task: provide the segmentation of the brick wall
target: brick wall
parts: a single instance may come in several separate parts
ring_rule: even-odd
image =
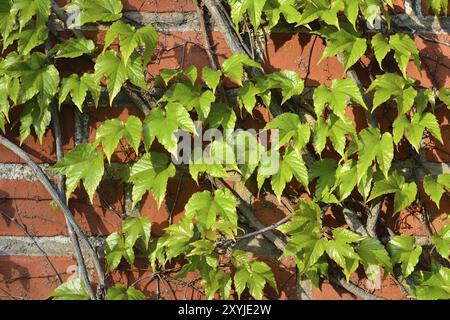
[[[16,156],[0,146],[0,299],[16,298],[37,299],[45,298],[59,284],[56,271],[65,279],[73,275],[75,262],[67,232],[63,215],[52,206],[50,196],[35,178],[31,172]],[[182,68],[194,65],[201,67],[208,65],[208,58],[203,48],[203,37],[199,30],[195,4],[190,0],[122,0],[128,16],[153,24],[161,34],[157,57],[148,69],[151,76],[157,75],[161,68]],[[407,73],[417,79],[419,85],[425,88],[450,87],[449,69],[450,65],[449,29],[450,17],[433,18],[422,9],[421,1],[406,1],[396,0],[397,22],[406,28],[421,31],[421,36],[416,35],[415,40],[420,50],[423,66],[420,74],[411,62]],[[324,49],[324,43],[320,40],[314,41],[310,36],[303,34],[274,33],[267,37],[267,50],[268,60],[265,68],[269,71],[287,69],[296,71],[304,78],[310,71],[305,83],[309,88],[343,76],[343,70],[336,58],[330,58],[316,64]],[[120,228],[122,218],[130,214],[127,202],[129,197],[125,187],[122,183],[106,178],[95,197],[93,207],[84,191],[77,191],[69,204],[79,224],[94,241]],[[124,119],[130,114],[139,115],[138,110],[119,98],[118,103],[112,108],[102,107],[80,115],[71,104],[62,107],[62,125],[65,151],[70,150],[78,142],[88,139],[92,142],[96,130],[102,121],[119,116]],[[155,200],[149,195],[145,197],[140,210],[140,214],[149,216],[153,224],[152,230],[155,235],[160,235],[167,224],[168,213],[174,205],[175,222],[182,214],[185,203],[198,188],[194,182],[184,178],[177,198],[178,181],[170,181],[166,200],[158,211]],[[252,250],[273,266],[278,282],[286,284],[278,295],[271,291],[266,292],[269,298],[293,299],[297,297],[293,262],[288,259],[277,261],[275,249],[261,237],[242,245]],[[442,127],[444,146],[435,140],[425,155],[428,166],[434,173],[449,172],[450,152],[450,135],[449,112],[440,110],[437,115]],[[53,134],[49,130],[41,143],[34,137],[28,137],[23,146],[36,162],[45,167],[55,162],[55,151]],[[277,207],[275,198],[261,198],[254,203],[255,214],[265,224],[270,224],[279,220],[284,214],[283,209]],[[414,215],[405,211],[395,221],[385,216],[392,228],[406,234],[425,235],[426,231]],[[135,267],[123,266],[113,279],[129,285],[149,272],[143,261],[138,261]],[[313,299],[355,299],[352,295],[324,282],[320,290],[313,289]],[[193,289],[175,285],[168,288],[162,288],[162,296],[167,299],[200,298],[199,294]],[[64,76],[93,68],[88,62],[80,60],[75,63],[59,62],[59,68]],[[388,298],[402,298],[402,294],[389,276],[375,293]],[[215,49],[221,60],[229,56],[230,51],[219,31],[213,25],[212,36]],[[439,225],[439,219],[450,211],[450,199],[446,196],[439,210],[432,202],[427,200],[432,219]],[[105,36],[105,30],[84,29],[85,35],[100,44]],[[155,282],[142,281],[137,284],[150,298],[155,296]],[[364,123],[364,114],[358,108],[349,108],[348,113],[361,128]],[[119,149],[113,158],[113,162],[127,161],[135,155]],[[389,118],[394,115],[385,113],[380,109],[375,113],[382,125],[389,125]],[[252,125],[262,125],[267,117],[261,108]],[[18,127],[8,130],[8,137],[19,143]],[[329,212],[326,217],[329,223],[341,223],[339,215]],[[396,154],[397,161],[408,161],[401,147]],[[364,287],[366,283],[356,275],[351,279]],[[11,124],[17,118],[18,114],[13,114]],[[61,5],[68,1],[58,0]],[[368,57],[364,63],[371,63]]]

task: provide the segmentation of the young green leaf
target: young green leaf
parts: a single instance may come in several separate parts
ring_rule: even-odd
[[[408,183],[405,182],[405,178],[398,173],[397,171],[393,171],[392,174],[385,178],[375,181],[370,197],[368,200],[369,201],[381,195],[395,193],[394,202],[394,214],[399,212],[410,205],[416,198],[417,192],[417,186],[414,182]]]
[[[32,99],[23,106],[23,107],[20,117],[20,126],[19,130],[20,134],[20,144],[22,144],[25,140],[31,133],[31,128],[32,126],[41,144],[44,135],[51,121],[51,112],[47,109],[41,110],[39,106]]]
[[[95,69],[95,76],[98,83],[105,76],[107,80],[107,86],[109,94],[110,106],[114,99],[120,91],[122,87],[127,80],[140,87],[146,89],[146,83],[144,77],[144,70],[141,58],[136,54],[131,56],[127,64],[112,51],[106,51],[97,58]]]
[[[388,273],[392,271],[392,264],[389,257],[388,253],[385,248],[380,242],[379,240],[372,238],[364,238],[358,245],[355,250],[359,256],[367,275],[369,276],[372,274],[370,269],[378,266],[382,266]],[[378,280],[373,278],[371,280],[373,281]]]
[[[415,238],[410,236],[396,236],[390,240],[387,246],[389,252],[391,256],[392,263],[395,264],[401,263],[402,273],[405,278],[409,276],[413,271],[419,260],[419,258],[422,252],[422,247],[416,244]]]
[[[211,128],[218,128],[221,126],[224,130],[230,129],[234,129],[237,119],[236,114],[232,108],[222,103],[213,103],[211,106],[211,110],[205,122],[205,124]]]
[[[448,1],[444,0],[426,0],[426,9],[432,9],[435,15],[439,15],[441,12],[445,15],[447,15],[448,11]]]
[[[68,27],[74,28],[80,27],[87,23],[98,22],[108,22],[115,21],[121,18],[122,14],[123,6],[121,0],[74,0],[65,6],[64,9],[70,14],[74,13],[78,15],[77,16],[74,23]]]
[[[439,177],[446,175],[446,176],[450,176],[449,174],[441,174],[437,179],[437,180],[431,175],[426,175],[423,180],[423,185],[425,193],[430,196],[431,200],[436,204],[439,209],[440,205],[440,201],[445,190],[445,188],[449,188],[450,190],[450,184],[442,184],[438,181],[440,181]],[[443,179],[442,177],[441,180]]]
[[[142,123],[140,119],[134,116],[129,116],[127,122],[124,122],[118,119],[113,119],[105,121],[100,127],[97,131],[96,137],[96,141],[102,144],[105,154],[109,162],[114,151],[122,138],[126,137],[128,141],[136,153],[138,153],[141,141],[142,131]]]
[[[217,87],[220,81],[221,75],[221,71],[212,69],[208,67],[204,67],[202,70],[202,75],[205,82],[210,89],[215,93]]]
[[[394,57],[398,64],[399,68],[403,74],[406,79],[406,70],[410,57],[413,56],[416,67],[420,72],[421,66],[419,54],[419,51],[415,42],[406,34],[400,33],[396,33],[390,37],[389,44],[391,48],[395,51]]]
[[[85,74],[80,77],[76,74],[73,74],[68,77],[63,79],[59,96],[59,107],[66,100],[69,93],[73,102],[78,108],[83,113],[83,105],[86,99],[87,93],[89,90],[96,106],[98,105],[99,97],[100,99],[101,88],[98,82],[95,81],[93,74]]]
[[[133,204],[133,209],[147,191],[147,190],[151,190],[159,208],[164,198],[167,187],[168,179],[174,177],[176,173],[175,167],[167,156],[161,153],[154,152],[150,152],[145,154],[131,167],[130,176],[128,181],[133,184],[132,196]]]
[[[399,115],[406,113],[412,108],[417,92],[412,85],[414,81],[410,79],[404,79],[403,77],[393,73],[386,73],[376,78],[367,90],[367,92],[375,90],[373,104],[372,112],[379,106],[391,98],[394,97],[397,103]]]
[[[282,159],[277,173],[272,176],[271,183],[273,189],[279,201],[281,201],[282,192],[285,188],[286,184],[290,182],[294,176],[308,191],[308,171],[305,163],[300,153],[292,149],[286,152]]]
[[[443,258],[450,261],[450,223],[449,225],[448,223],[441,227],[439,231],[432,236],[431,240],[437,251]]]
[[[80,278],[76,278],[68,281],[64,283],[54,290],[51,296],[52,300],[90,300],[89,294],[84,283]]]
[[[148,217],[142,216],[144,217],[130,217],[123,221],[122,226],[122,231],[124,235],[125,245],[132,248],[140,237],[143,241],[146,248],[147,248],[150,240],[151,234],[151,225],[150,221]]]
[[[338,201],[336,197],[332,194],[336,180],[336,176],[337,164],[335,160],[326,158],[316,161],[311,168],[309,175],[309,180],[312,181],[317,178],[317,183],[315,189],[315,200],[331,203],[337,203]]]
[[[242,79],[244,71],[244,66],[257,68],[262,70],[262,66],[258,63],[252,60],[243,54],[235,54],[223,62],[222,67],[223,74],[228,77],[235,81],[237,84],[242,85]]]
[[[121,53],[126,66],[130,57],[135,50],[139,47],[144,47],[145,49],[143,53],[144,60],[143,61],[145,66],[149,63],[153,55],[156,46],[158,42],[158,34],[151,24],[149,24],[137,30],[134,27],[119,20],[111,25],[106,35],[104,49],[104,51],[112,44],[115,39],[119,39]]]
[[[180,128],[196,135],[196,130],[193,122],[187,110],[179,103],[167,103],[165,112],[162,108],[153,109],[146,118],[143,123],[144,141],[146,150],[149,150],[155,138],[173,155],[177,157],[177,138],[175,134]]]
[[[278,143],[273,146],[274,149],[278,149],[283,146],[291,142],[292,139],[294,149],[300,154],[302,149],[306,146],[310,139],[310,128],[308,124],[302,124],[300,118],[297,114],[291,113],[283,113],[275,118],[265,126],[264,130],[274,129],[278,130],[279,139]]]
[[[57,44],[51,51],[55,54],[55,58],[74,58],[79,57],[85,54],[89,54],[93,53],[95,49],[95,45],[93,41],[89,39],[83,38],[72,38],[67,40],[66,40],[61,43]]]
[[[84,143],[78,145],[72,150],[61,160],[51,168],[52,170],[66,176],[66,194],[67,202],[70,196],[76,188],[79,181],[81,180],[89,196],[91,203],[93,200],[93,195],[100,183],[104,173],[104,168],[103,155],[97,151],[97,144],[92,144]]]
[[[197,192],[190,198],[185,208],[187,217],[191,219],[195,217],[198,222],[202,224],[208,229],[212,227],[216,221],[218,214],[224,219],[230,222],[233,226],[233,231],[236,235],[237,229],[237,224],[236,201],[231,192],[227,189],[223,189],[221,190],[216,190],[213,195],[209,192]]]
[[[105,300],[145,300],[145,297],[143,293],[139,290],[131,286],[127,289],[121,284],[117,284],[113,287],[110,287],[107,292]]]
[[[345,118],[345,110],[350,101],[350,99],[367,109],[367,108],[357,84],[349,78],[344,79],[334,79],[330,88],[328,88],[323,84],[316,88],[313,95],[315,111],[318,117],[322,115],[326,106],[329,106],[334,113],[341,118]]]
[[[327,45],[319,62],[329,57],[334,56],[340,53],[343,55],[343,59],[344,71],[345,72],[359,60],[363,56],[366,51],[367,47],[367,41],[365,38],[359,37],[359,33],[356,32],[350,28],[342,28],[337,31],[332,31],[326,30],[320,34],[325,35],[328,41]]]

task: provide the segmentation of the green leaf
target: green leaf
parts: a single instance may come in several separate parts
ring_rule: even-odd
[[[155,138],[173,155],[177,158],[177,138],[175,134],[179,129],[183,129],[196,135],[196,130],[193,122],[189,114],[181,104],[177,103],[170,103],[166,105],[166,111],[159,108],[152,110],[143,122],[144,142],[146,150],[149,150]]]
[[[251,23],[255,30],[258,29],[261,19],[263,8],[267,0],[247,0],[247,13],[249,17]]]
[[[144,66],[146,66],[150,61],[152,57],[159,38],[158,34],[151,24],[149,24],[144,27],[137,30],[134,27],[119,20],[111,25],[106,35],[105,42],[104,51],[112,44],[115,39],[119,39],[121,53],[124,61],[124,64],[127,65],[129,59],[133,52],[139,47],[144,47],[145,49],[143,54],[144,58]]]
[[[343,241],[337,240],[329,240],[326,245],[326,252],[329,257],[336,262],[339,266],[343,268],[344,274],[348,282],[351,275],[358,268],[359,262],[359,258],[354,249],[351,245]]]
[[[221,71],[212,69],[208,67],[203,67],[202,72],[203,78],[208,87],[215,93],[217,87],[220,81],[221,77]]]
[[[187,83],[176,83],[159,101],[165,102],[180,103],[189,111],[195,108],[196,111],[201,120],[205,120],[208,116],[210,111],[211,105],[216,99],[214,93],[210,90],[205,90],[199,85],[194,85]]]
[[[132,286],[128,287],[128,289],[127,289],[121,284],[117,284],[113,287],[110,287],[106,295],[106,300],[145,300],[145,297],[143,293],[137,289]]]
[[[389,43],[390,47],[394,49],[395,51],[394,57],[398,64],[399,68],[403,74],[405,78],[407,77],[406,72],[407,65],[411,56],[413,56],[414,60],[416,66],[419,71],[421,70],[421,66],[418,48],[414,41],[406,34],[400,33],[396,33],[390,37]]]
[[[414,278],[416,284],[413,288],[413,295],[416,299],[423,300],[436,300],[441,299],[446,300],[450,299],[450,269],[440,265],[433,268],[432,272],[421,271],[416,274]]]
[[[435,15],[439,15],[441,12],[446,16],[447,16],[448,8],[448,1],[444,0],[426,0],[426,9],[432,8],[433,11]]]
[[[444,185],[443,185],[436,181],[432,175],[426,175],[423,180],[423,185],[425,193],[430,196],[430,197],[437,206],[439,209],[440,205],[440,201],[444,192]]]
[[[140,119],[134,116],[129,116],[129,117],[126,123],[118,119],[113,119],[105,121],[99,128],[96,134],[96,141],[102,144],[105,154],[109,163],[111,158],[111,157],[120,141],[123,137],[127,138],[130,144],[136,153],[138,153],[141,140],[142,132],[142,123]]]
[[[242,87],[239,88],[238,95],[238,102],[240,107],[242,108],[242,106],[246,109],[249,114],[253,114],[252,113],[257,101],[257,95],[261,93],[261,90],[254,85],[253,82],[249,81],[245,81],[242,86]]]
[[[342,227],[338,227],[338,228],[333,229],[332,233],[335,240],[344,243],[351,243],[358,242],[364,239],[365,238],[348,229],[346,229]]]
[[[54,290],[51,296],[53,300],[90,300],[90,297],[84,284],[81,279],[78,278],[71,280],[64,283]]]
[[[58,70],[56,69],[54,65],[46,65],[46,56],[41,53],[35,52],[23,59],[23,61],[13,59],[10,64],[7,65],[4,71],[5,73],[14,77],[20,77],[21,82],[20,91],[20,95],[18,103],[22,104],[30,100],[36,96],[39,107],[43,109],[48,107],[52,99],[57,94],[60,79]]]
[[[108,266],[108,270],[111,271],[115,270],[119,265],[122,259],[125,258],[131,266],[133,264],[135,259],[135,255],[132,247],[126,245],[123,236],[116,231],[108,236],[105,240],[105,245],[104,243],[105,251],[105,258]]]
[[[87,23],[98,22],[109,22],[119,20],[122,16],[122,12],[123,6],[121,0],[74,0],[64,7],[64,8],[69,14],[73,13],[78,14],[74,24],[73,24],[68,27],[74,28],[82,26]]]
[[[94,100],[94,103],[97,107],[100,96],[101,89],[99,84],[95,80],[93,74],[85,74],[80,78],[77,74],[73,74],[68,77],[63,79],[59,96],[59,107],[66,100],[69,93],[73,102],[78,108],[83,113],[83,105],[86,99],[87,93],[89,91]]]
[[[351,193],[357,184],[357,168],[355,160],[350,160],[339,166],[336,171],[336,180],[335,185],[337,188],[339,196],[339,201],[345,200]]]
[[[176,173],[175,167],[167,156],[163,154],[155,152],[149,152],[144,155],[131,167],[130,176],[128,181],[133,184],[132,196],[133,204],[133,209],[147,191],[147,190],[151,190],[159,208],[165,196],[168,179],[174,177]]]
[[[391,175],[375,182],[370,196],[369,201],[381,195],[395,193],[394,202],[394,214],[399,212],[410,205],[416,198],[417,192],[417,186],[414,182],[408,183],[405,182],[405,178],[398,173],[397,171],[393,171]]]
[[[372,238],[364,238],[358,245],[355,250],[359,256],[362,263],[366,271],[366,275],[370,275],[370,268],[376,266],[382,266],[388,272],[392,272],[392,264],[389,257],[388,253],[385,248],[380,242],[379,240]],[[373,281],[377,279],[371,279]]]
[[[142,216],[144,217],[130,217],[124,220],[122,224],[122,231],[125,235],[125,243],[127,247],[132,247],[136,244],[137,239],[142,238],[145,246],[147,249],[150,240],[151,234],[151,225],[150,221],[148,217]]]
[[[380,141],[379,148],[378,152],[376,156],[377,161],[380,168],[386,178],[388,177],[388,174],[391,167],[392,162],[394,155],[394,146],[393,139],[392,135],[388,132],[385,132],[382,136]]]
[[[81,38],[72,38],[56,45],[51,51],[55,53],[55,58],[74,58],[79,57],[85,54],[89,54],[93,53],[95,49],[95,45],[93,41],[89,39]]]
[[[317,19],[322,20],[329,25],[333,25],[339,29],[339,23],[337,15],[339,11],[344,11],[344,5],[342,1],[334,1],[331,3],[326,0],[316,0],[314,1],[307,1],[304,9],[302,13],[300,21],[299,20],[298,25],[304,25],[309,23]]]
[[[41,144],[42,143],[42,139],[51,121],[51,112],[47,109],[41,110],[37,104],[32,100],[25,104],[22,110],[20,117],[20,137],[21,139],[20,144],[22,144],[27,137],[31,134],[31,126],[33,128]]]
[[[391,98],[394,97],[397,102],[399,113],[401,115],[407,112],[412,108],[417,92],[412,86],[413,80],[409,79],[405,79],[399,75],[392,73],[387,73],[376,77],[376,79],[367,90],[367,92],[375,90],[372,112],[379,106]]]
[[[277,289],[275,278],[272,272],[270,267],[264,262],[260,261],[256,261],[244,265],[244,267],[239,268],[234,277],[235,288],[239,298],[246,287],[248,287],[250,295],[257,300],[261,300],[263,297],[263,291],[265,287],[266,283],[273,287],[275,289]]]
[[[448,109],[450,106],[450,88],[441,88],[439,91],[438,96],[441,101],[446,105]]]
[[[296,72],[292,71],[279,71],[281,72],[270,73],[265,81],[268,81],[271,88],[277,88],[281,89],[282,94],[283,98],[281,104],[283,104],[293,96],[295,95],[299,95],[303,92],[304,88],[304,82],[301,78]]]
[[[235,54],[223,62],[222,67],[223,74],[228,77],[235,81],[237,84],[242,85],[242,79],[244,71],[244,66],[257,68],[262,70],[262,66],[258,63],[252,60],[243,54]]]
[[[238,29],[238,25],[240,20],[241,20],[245,13],[247,9],[248,4],[248,0],[230,0],[226,2],[228,2],[230,6],[231,10],[231,18],[235,25],[235,28]]]
[[[375,159],[378,155],[378,160],[382,160],[379,164],[387,167],[391,165],[389,161],[390,157],[391,150],[388,150],[386,153],[382,150],[380,150],[380,143],[381,137],[379,128],[369,128],[361,131],[359,135],[358,148],[357,178],[358,182],[361,180],[362,176],[366,173],[368,169],[372,164]]]
[[[273,189],[279,201],[281,200],[282,193],[287,183],[289,183],[294,176],[308,191],[308,171],[304,161],[300,154],[294,150],[288,150],[281,161],[280,166],[277,173],[272,176],[271,183]]]
[[[301,19],[301,14],[296,8],[296,0],[277,0],[275,1],[267,1],[264,10],[265,18],[269,21],[268,28],[271,29],[278,24],[281,13],[287,22],[291,24],[298,23]]]
[[[258,166],[260,162],[261,154],[265,151],[265,147],[259,143],[257,137],[249,132],[241,131],[234,138],[234,144],[237,163],[242,176],[245,181],[250,178]]]
[[[23,55],[27,55],[35,48],[43,44],[47,40],[48,36],[48,30],[46,25],[36,26],[32,24],[27,26],[22,30],[17,32],[16,34],[11,36],[11,41],[14,41],[17,37],[18,43],[18,51]]]
[[[92,202],[94,193],[101,182],[104,172],[104,168],[103,155],[97,151],[97,146],[86,143],[78,145],[72,150],[61,160],[51,168],[52,170],[66,176],[66,194],[67,202],[70,196],[76,188],[79,181],[81,180],[89,196],[91,202]]]
[[[302,124],[300,118],[297,114],[291,113],[283,113],[275,118],[265,126],[264,130],[274,129],[278,130],[279,139],[278,143],[274,143],[273,148],[278,149],[283,146],[293,141],[293,145],[295,150],[299,153],[301,153],[301,149],[306,146],[310,139],[310,128],[308,124]]]
[[[237,215],[236,210],[237,204],[235,199],[231,192],[227,189],[220,189],[222,190],[217,190],[212,194],[206,191],[195,193],[189,200],[185,207],[187,217],[191,219],[195,217],[198,222],[204,225],[207,230],[212,227],[216,221],[217,215],[219,215],[224,219],[233,225],[233,231],[236,235],[237,229]]]
[[[405,278],[409,276],[413,271],[419,260],[419,258],[422,252],[422,248],[420,245],[416,245],[414,237],[408,236],[396,236],[390,240],[387,246],[389,252],[391,256],[392,263],[395,264],[400,263],[402,268],[402,273]]]
[[[315,111],[317,116],[321,116],[326,106],[329,106],[334,113],[341,118],[345,118],[345,110],[350,100],[350,99],[367,109],[367,107],[363,99],[360,91],[357,85],[349,78],[344,79],[334,79],[330,88],[328,88],[323,84],[316,88],[313,95]]]
[[[418,153],[419,151],[420,145],[423,138],[424,130],[426,129],[438,140],[443,143],[440,127],[438,122],[434,114],[428,112],[426,113],[415,113],[410,120],[404,115],[400,116],[394,121],[393,126],[394,142],[397,143],[401,140],[405,132],[407,135],[407,139]]]
[[[195,148],[191,157],[189,165],[189,172],[194,181],[198,184],[198,177],[199,173],[206,173],[210,176],[217,178],[222,178],[227,176],[228,174],[224,167],[224,165],[216,159],[214,159],[210,152],[205,152],[200,148]]]
[[[105,76],[107,80],[107,86],[109,94],[110,104],[111,106],[114,99],[120,91],[125,82],[128,80],[134,84],[144,89],[146,88],[146,83],[144,77],[144,70],[141,59],[137,54],[133,54],[130,58],[127,64],[112,51],[106,51],[97,58],[95,69],[95,73],[96,81],[99,82]]]
[[[12,4],[10,11],[16,13],[17,12],[18,19],[21,30],[33,17],[36,17],[37,26],[46,23],[51,13],[51,4],[50,0],[15,0]]]
[[[365,38],[359,37],[359,34],[352,30],[347,30],[344,28],[339,29],[341,30],[328,32],[326,30],[327,45],[319,62],[326,58],[334,56],[340,53],[343,55],[343,59],[344,73],[359,60],[363,56],[366,51],[367,47],[367,41]]]
[[[211,128],[219,128],[221,125],[223,129],[234,129],[237,119],[236,114],[232,108],[222,103],[212,103],[211,110],[205,122],[205,124]]]
[[[374,50],[375,56],[377,60],[380,67],[381,69],[382,67],[382,63],[387,54],[391,51],[391,47],[389,43],[389,40],[381,33],[376,33],[371,40],[371,43]]]
[[[336,174],[337,164],[335,160],[331,159],[322,159],[315,162],[311,168],[309,175],[309,180],[312,181],[318,177],[317,183],[315,189],[315,199],[318,200],[331,203],[335,203],[338,202],[335,196],[332,194],[336,180]]]

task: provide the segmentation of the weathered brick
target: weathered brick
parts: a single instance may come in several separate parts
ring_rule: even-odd
[[[58,209],[52,208],[50,196],[41,184],[37,182],[19,181],[10,181],[0,180],[0,210],[6,214],[14,218],[20,223],[25,226],[30,234],[36,236],[43,236],[66,235],[67,233],[63,214]],[[121,185],[110,181],[106,181],[101,184],[99,191],[95,196],[93,205],[90,204],[87,196],[84,190],[79,190],[73,195],[72,199],[69,203],[69,207],[73,213],[76,220],[85,231],[90,235],[106,235],[120,229],[121,223],[121,219],[119,215],[123,212],[123,194]],[[15,224],[10,222],[6,217],[0,215],[0,235],[7,235],[26,236],[25,232]]]
[[[55,273],[50,264],[51,263],[65,281],[69,275],[67,271],[70,266],[76,263],[71,257],[49,257],[50,263],[43,257],[9,256],[0,256],[0,300],[37,299],[46,299],[60,283],[57,278]]]

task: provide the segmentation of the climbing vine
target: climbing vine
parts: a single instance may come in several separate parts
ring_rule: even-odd
[[[176,275],[181,280],[194,271],[200,275],[201,291],[207,299],[241,297],[262,298],[266,287],[280,290],[270,266],[237,246],[242,239],[263,235],[281,251],[280,257],[291,257],[296,263],[298,284],[307,279],[317,288],[325,278],[366,299],[380,298],[358,288],[349,278],[360,266],[369,280],[374,283],[391,274],[408,297],[419,299],[450,299],[450,224],[448,219],[438,231],[431,225],[423,198],[427,196],[438,206],[450,189],[450,175],[427,172],[421,181],[407,177],[394,163],[394,153],[400,144],[408,150],[417,167],[426,168],[420,155],[428,136],[444,142],[435,111],[449,106],[449,88],[422,89],[406,72],[410,60],[420,70],[421,58],[414,39],[406,32],[396,28],[391,18],[394,8],[391,0],[252,0],[204,1],[204,10],[210,12],[235,53],[219,65],[213,55],[211,66],[199,70],[193,66],[180,70],[161,70],[151,85],[160,89],[160,96],[151,95],[147,67],[154,57],[160,35],[151,25],[142,25],[124,15],[121,0],[74,0],[62,8],[51,0],[6,0],[0,2],[0,31],[3,53],[0,63],[0,130],[6,134],[11,110],[20,109],[19,127],[21,144],[32,133],[41,140],[47,129],[58,135],[58,112],[72,102],[82,113],[97,107],[105,90],[111,107],[121,91],[142,111],[143,117],[131,116],[125,121],[111,118],[100,125],[93,141],[79,143],[48,170],[59,177],[58,186],[54,186],[37,166],[32,166],[66,217],[75,249],[87,238],[73,220],[67,206],[76,188],[84,188],[91,200],[111,166],[111,157],[123,140],[136,155],[136,160],[125,163],[112,177],[131,186],[132,207],[137,209],[145,194],[151,194],[159,208],[166,197],[168,180],[190,178],[199,184],[199,190],[186,202],[184,216],[168,226],[160,238],[152,236],[152,221],[146,216],[127,217],[123,222],[122,229],[107,236],[104,242],[104,265],[92,246],[89,253],[96,262],[98,285],[96,291],[81,255],[76,255],[82,276],[63,284],[52,293],[52,299],[146,299],[136,287],[105,282],[104,266],[108,275],[113,274],[123,262],[133,266],[137,255],[144,257],[158,279],[166,272],[173,261],[181,261],[183,265]],[[295,71],[287,70],[270,73],[265,72],[261,34],[279,29],[313,35],[327,43],[321,58],[338,57],[344,74],[329,85],[321,84],[315,89],[305,89],[305,81]],[[239,177],[240,190],[255,196],[272,193],[289,212],[287,218],[271,227],[259,228],[248,198],[225,182],[230,175]],[[396,234],[383,223],[380,211],[389,200],[394,204],[385,214],[397,217],[402,210],[417,209],[431,234],[424,241],[413,236]],[[232,135],[231,130],[246,129],[243,119],[253,116],[256,107],[268,108],[271,118],[262,132],[278,134],[265,145],[258,136],[244,130]],[[193,139],[209,129],[218,129],[223,135],[191,149],[187,163],[178,164],[180,130]],[[81,57],[92,60],[94,67],[89,72],[62,76],[56,67],[59,61]],[[88,24],[107,27],[105,42],[99,45],[83,36],[82,27]],[[363,85],[356,71],[362,58],[369,58],[377,64],[369,73],[370,85]],[[387,130],[378,124],[374,112],[378,108],[395,109],[395,117]],[[347,113],[348,105],[365,110],[366,128],[358,129]],[[330,209],[344,217],[347,224],[332,228],[326,224],[325,214]],[[436,15],[447,12],[448,1],[425,1]],[[0,142],[32,165],[32,160],[2,135]],[[61,26],[70,31],[70,36],[62,37]],[[376,20],[382,24],[381,30],[374,27]]]

